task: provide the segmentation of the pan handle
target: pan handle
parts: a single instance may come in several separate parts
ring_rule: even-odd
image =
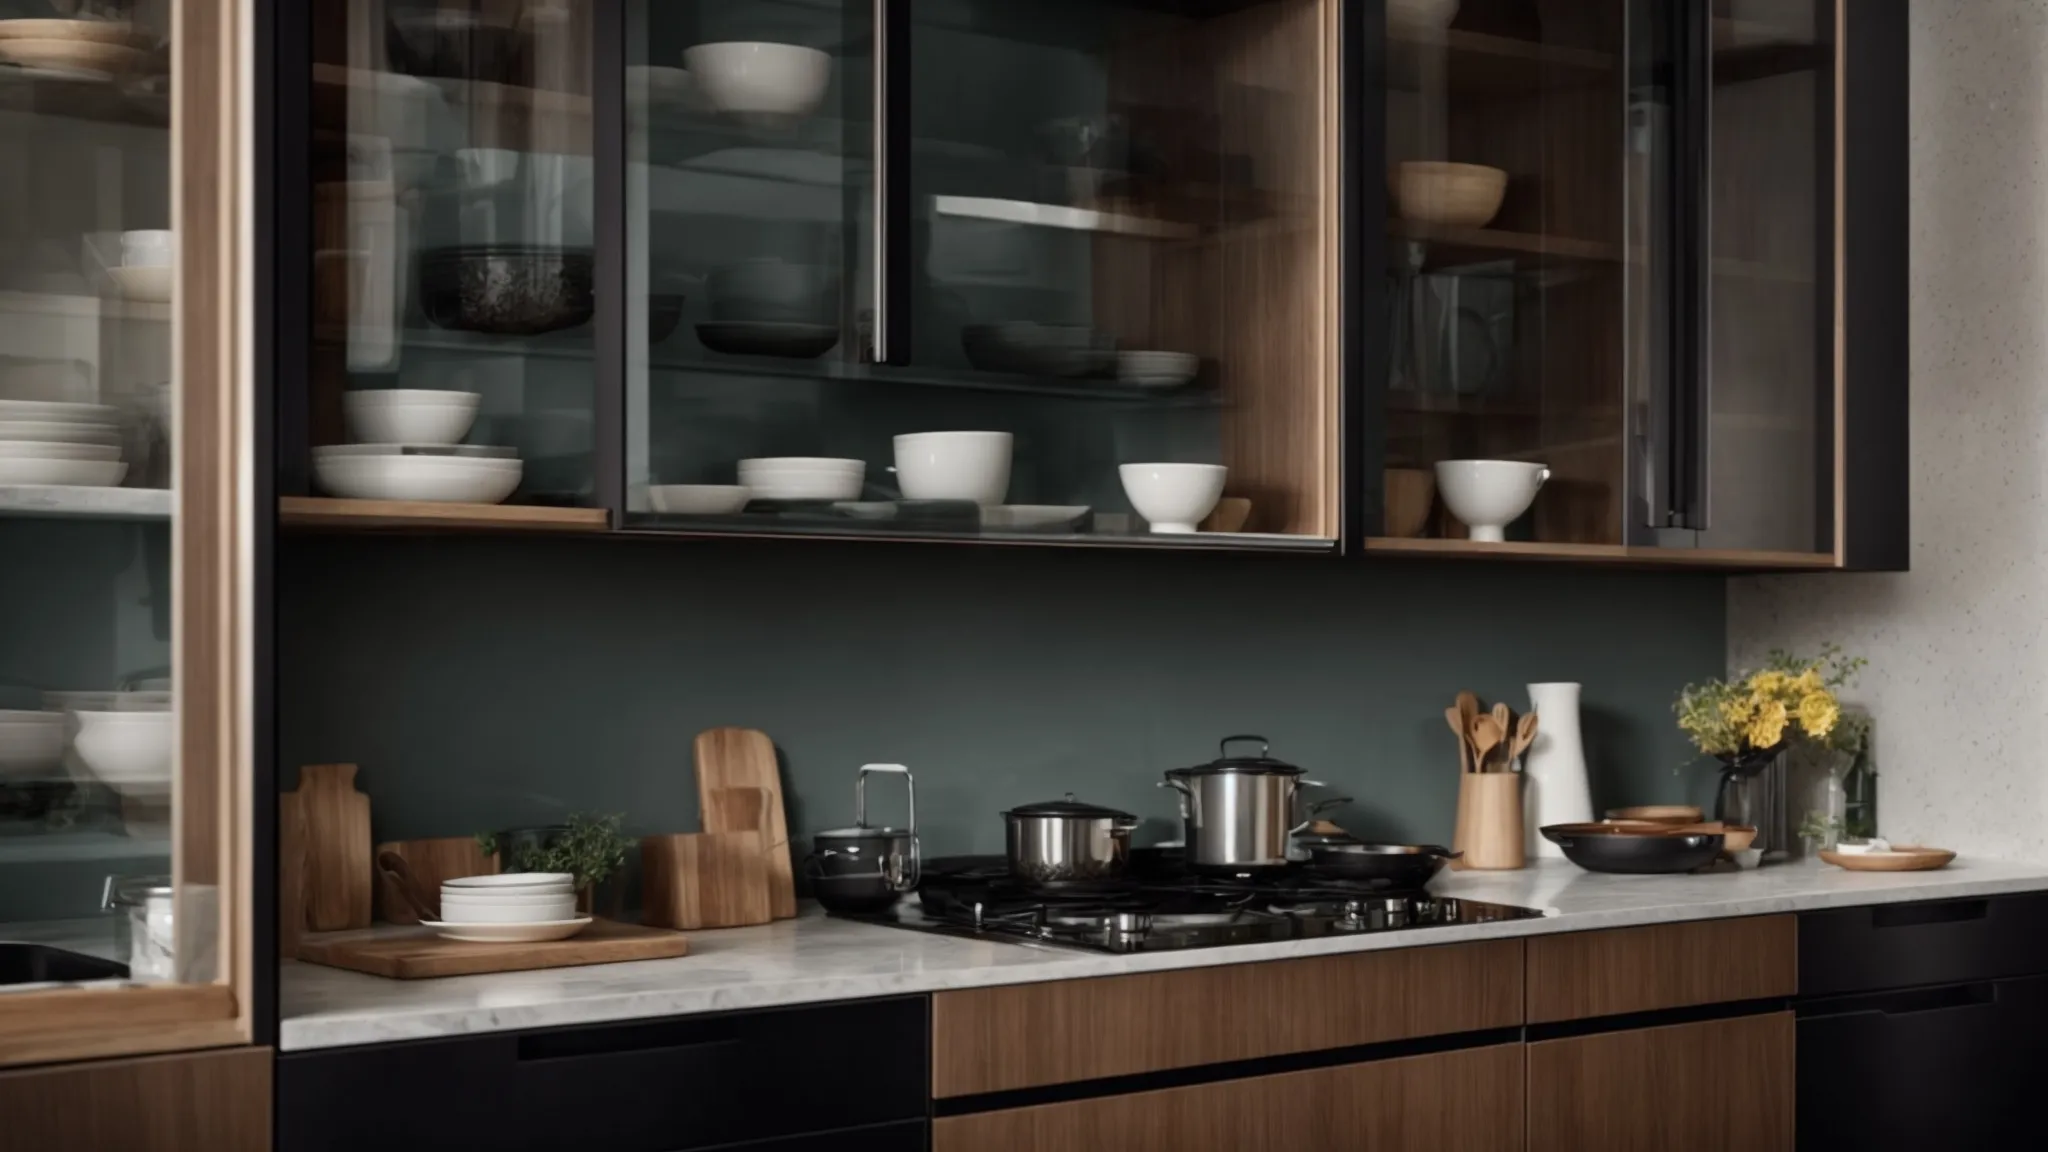
[[[1331,798],[1315,802],[1309,805],[1306,817],[1297,825],[1289,829],[1289,836],[1303,832],[1313,823],[1316,814],[1329,808],[1353,802],[1351,796]]]

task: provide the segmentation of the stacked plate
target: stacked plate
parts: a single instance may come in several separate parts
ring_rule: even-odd
[[[0,400],[0,484],[112,487],[120,484],[129,469],[122,460],[121,427],[117,409],[106,405],[32,400]]]
[[[1200,368],[1200,358],[1194,354],[1163,351],[1122,351],[1116,357],[1118,381],[1130,386],[1150,390],[1169,390],[1181,387],[1193,380]]]
[[[515,943],[557,940],[574,936],[592,921],[590,916],[577,916],[573,875],[554,873],[513,873],[460,878],[444,881],[441,890],[441,920],[425,922],[443,938],[466,941]]]
[[[474,392],[392,389],[345,393],[344,412],[357,443],[313,448],[314,473],[321,487],[332,495],[356,499],[496,504],[505,500],[518,488],[524,469],[514,448],[462,444],[474,422],[481,396]]]
[[[168,708],[150,711],[100,711],[82,710],[69,712],[70,749],[86,772],[125,798],[156,799],[170,795],[176,732],[176,714]]]
[[[866,466],[864,461],[852,459],[799,457],[741,459],[737,466],[739,483],[756,499],[802,501],[856,501],[862,493]]]

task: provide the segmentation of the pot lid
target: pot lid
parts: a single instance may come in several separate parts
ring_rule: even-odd
[[[1077,801],[1073,793],[1066,793],[1063,799],[1022,805],[1004,812],[1004,816],[1046,816],[1069,817],[1086,819],[1105,818],[1120,820],[1134,820],[1132,814],[1104,806]]]
[[[1269,756],[1271,744],[1261,735],[1234,735],[1223,738],[1219,743],[1220,757],[1206,764],[1170,770],[1169,775],[1203,775],[1223,773],[1237,773],[1299,776],[1306,770]],[[1257,742],[1259,746],[1259,754],[1255,756],[1233,756],[1229,755],[1231,744]]]

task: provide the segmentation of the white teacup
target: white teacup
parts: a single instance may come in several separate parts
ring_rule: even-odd
[[[1550,477],[1550,470],[1542,464],[1499,460],[1439,461],[1435,466],[1439,492],[1451,513],[1468,526],[1471,541],[1500,542],[1505,540],[1505,528],[1528,510],[1544,482]]]

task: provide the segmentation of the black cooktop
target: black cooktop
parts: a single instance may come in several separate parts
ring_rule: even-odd
[[[850,917],[867,922],[949,935],[1009,938],[1115,953],[1173,950],[1540,917],[1541,911],[1396,889],[1384,884],[1324,877],[1299,867],[1242,876],[1193,875],[1181,871],[1174,859],[1153,855],[1148,864],[1115,881],[1049,887],[1028,884],[1009,874],[1002,857],[953,857],[926,861],[916,896],[884,912]]]

